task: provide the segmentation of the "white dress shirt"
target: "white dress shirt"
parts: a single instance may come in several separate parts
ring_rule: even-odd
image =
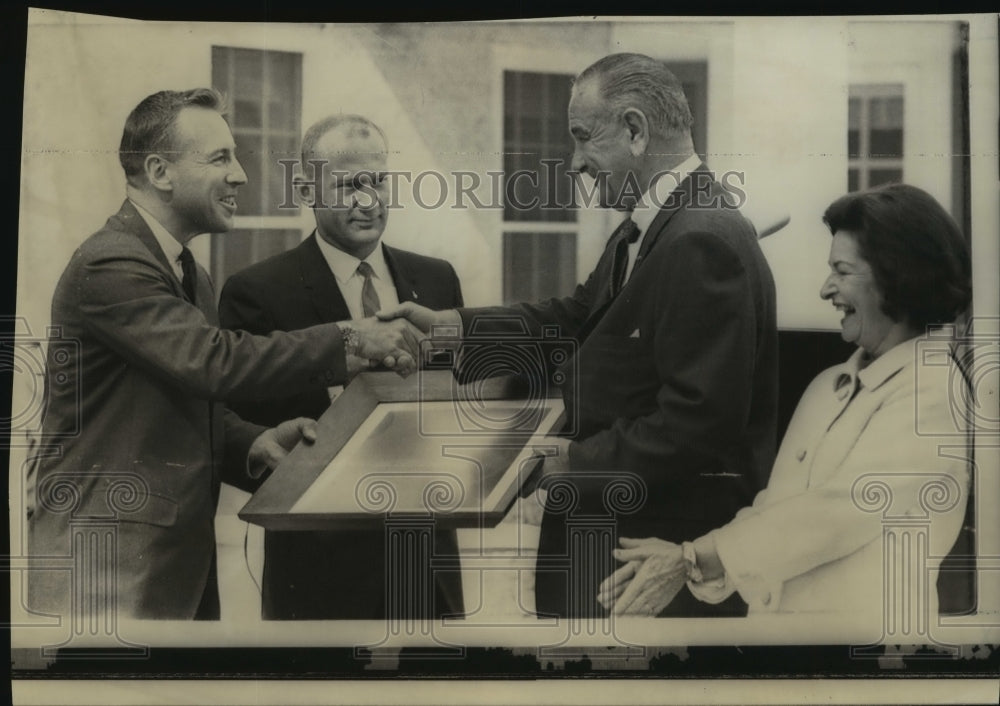
[[[334,276],[347,305],[352,320],[363,319],[362,291],[365,279],[357,270],[361,260],[331,245],[316,231],[315,236],[320,250]],[[380,308],[385,309],[396,307],[399,303],[397,292],[380,243],[365,260],[372,268],[372,283],[379,299]],[[328,387],[328,392],[331,402],[337,398],[345,387],[339,386]]]
[[[331,245],[317,232],[316,237],[320,250],[327,262],[346,301],[352,320],[359,320],[364,318],[362,302],[362,290],[365,278],[356,271],[361,260]],[[393,308],[399,304],[397,293],[381,244],[365,260],[373,270],[372,282],[379,299],[380,306],[384,309]]]
[[[174,272],[178,279],[183,283],[183,271],[180,259],[184,246],[175,238],[169,232],[155,217],[137,203],[129,198],[129,200],[146,223],[172,266]]]
[[[636,259],[649,228],[662,206],[689,174],[701,164],[701,159],[697,154],[693,154],[671,171],[657,175],[629,215],[639,228],[640,235],[636,242],[628,245],[628,263],[626,268],[625,281],[627,282],[635,265]]]

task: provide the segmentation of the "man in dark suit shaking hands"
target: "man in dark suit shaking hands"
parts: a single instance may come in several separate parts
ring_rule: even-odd
[[[58,283],[52,302],[52,326],[73,347],[50,347],[46,381],[48,395],[39,453],[30,460],[29,483],[36,491],[28,503],[28,546],[33,558],[72,557],[76,565],[71,571],[43,570],[29,572],[29,606],[34,609],[102,623],[104,610],[130,618],[219,618],[214,522],[220,479],[245,484],[273,465],[303,436],[315,438],[310,420],[274,421],[272,429],[243,421],[225,409],[225,402],[293,391],[304,394],[346,380],[349,357],[379,360],[405,375],[414,369],[422,336],[415,328],[380,328],[366,321],[332,323],[266,337],[220,329],[211,279],[195,262],[186,245],[196,234],[231,230],[240,186],[247,182],[217,93],[209,89],[158,92],[144,99],[127,118],[118,155],[127,179],[127,198],[116,215],[77,249]],[[85,553],[99,544],[97,555]]]
[[[737,210],[739,198],[723,189],[693,150],[690,110],[679,82],[661,62],[639,54],[615,54],[599,60],[576,77],[568,109],[569,129],[575,143],[572,170],[592,177],[602,206],[624,213],[595,269],[572,295],[533,304],[434,313],[408,303],[382,316],[403,315],[429,334],[437,324],[460,325],[467,336],[511,334],[524,326],[537,340],[544,326],[558,326],[560,335],[575,339],[578,351],[564,368],[563,392],[571,434],[551,440],[558,453],[545,459],[540,487],[550,490],[541,529],[536,577],[536,603],[539,613],[580,617],[606,614],[594,592],[613,564],[614,536],[570,535],[585,524],[613,528],[621,536],[655,536],[657,530],[680,544],[710,530],[712,518],[729,518],[765,485],[774,455],[777,400],[777,343],[774,283],[751,224]],[[747,607],[737,600],[716,606],[701,604],[685,589],[660,615],[742,615]]]
[[[301,174],[296,179],[297,193],[315,215],[317,229],[299,246],[239,272],[227,281],[220,300],[220,317],[225,326],[258,334],[296,330],[326,322],[350,319],[376,320],[372,317],[380,308],[393,308],[401,302],[416,301],[433,309],[461,307],[462,295],[456,272],[447,262],[381,244],[388,217],[387,145],[382,129],[361,115],[332,115],[309,127],[302,141]],[[379,528],[361,527],[348,531],[267,531],[264,539],[263,616],[268,619],[382,619],[386,618],[385,533]],[[247,419],[264,424],[284,416],[318,416],[328,407],[336,389],[283,395],[263,394],[257,399],[234,406]],[[426,608],[423,617],[460,613],[462,606],[460,575],[457,571],[436,575],[435,605]],[[458,554],[454,532],[438,532],[435,549],[437,556]],[[371,368],[370,360],[355,358],[350,361],[350,374]]]

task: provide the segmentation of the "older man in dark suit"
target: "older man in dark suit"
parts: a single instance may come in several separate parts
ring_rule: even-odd
[[[777,404],[777,339],[773,280],[751,224],[736,210],[737,198],[724,190],[694,152],[690,131],[692,117],[678,80],[659,61],[637,54],[615,54],[596,62],[576,77],[569,106],[569,128],[575,143],[572,170],[594,177],[602,205],[625,213],[592,274],[572,295],[535,304],[433,313],[408,303],[384,316],[405,315],[427,333],[439,324],[461,325],[466,335],[509,334],[524,325],[537,338],[545,325],[556,325],[579,345],[576,354],[563,371],[569,376],[562,387],[572,435],[552,440],[559,453],[546,459],[540,487],[572,486],[572,492],[552,493],[542,522],[536,578],[536,600],[539,613],[582,617],[606,613],[595,597],[599,583],[614,570],[614,537],[597,537],[610,519],[619,536],[665,536],[680,544],[711,529],[716,518],[727,520],[766,483],[774,454]],[[715,606],[698,603],[685,588],[661,615],[743,615],[747,607],[737,598]],[[619,494],[623,482],[631,486],[632,498]]]
[[[296,190],[315,215],[317,228],[300,246],[250,267],[231,277],[223,289],[219,311],[224,326],[258,334],[295,330],[347,318],[369,320],[382,307],[394,308],[399,302],[416,301],[434,309],[458,307],[463,303],[459,280],[448,262],[391,247],[380,242],[387,222],[387,144],[381,129],[362,115],[333,115],[311,126],[303,138],[301,167]],[[264,540],[263,615],[269,619],[380,619],[386,618],[386,534],[381,527],[334,531],[266,531]],[[262,393],[257,399],[234,405],[243,417],[265,425],[289,416],[319,416],[331,403],[326,391],[291,391],[286,395]],[[461,613],[462,595],[459,572],[435,572],[435,605],[422,608],[421,617]],[[436,535],[435,555],[458,557],[454,531],[439,531]],[[368,360],[352,359],[351,373],[369,368]],[[303,178],[312,170],[312,181]]]
[[[29,607],[68,615],[72,604],[76,620],[103,620],[102,612],[115,609],[128,618],[219,618],[214,522],[220,479],[247,482],[273,465],[303,436],[314,438],[315,430],[306,418],[280,423],[273,429],[245,422],[224,408],[224,402],[293,390],[304,393],[346,380],[348,356],[379,360],[404,374],[413,369],[422,334],[411,328],[379,329],[369,321],[331,323],[265,337],[219,329],[212,281],[195,263],[185,244],[197,234],[230,230],[239,187],[246,182],[217,93],[209,89],[165,91],[148,96],[127,117],[119,154],[127,179],[127,199],[119,212],[76,250],[54,292],[51,324],[74,346],[50,347],[46,382],[49,394],[42,430],[43,452],[34,457],[29,472],[37,496],[29,499],[28,548],[34,558],[73,556],[74,571],[38,570],[29,573]],[[90,564],[86,552],[99,540],[101,565]],[[96,523],[113,524],[113,532],[104,535]]]

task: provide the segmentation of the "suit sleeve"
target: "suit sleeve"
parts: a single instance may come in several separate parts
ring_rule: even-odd
[[[254,492],[268,475],[267,473],[256,479],[251,478],[248,471],[248,454],[253,441],[268,428],[242,420],[235,412],[225,408],[223,417],[224,429],[224,438],[223,461],[221,469],[221,480],[242,490],[249,492]]]
[[[756,343],[756,319],[753,286],[738,253],[725,240],[714,233],[693,231],[678,235],[647,265],[663,268],[648,296],[653,297],[655,362],[658,384],[655,412],[639,418],[617,418],[610,427],[570,445],[570,464],[573,469],[643,468],[660,477],[664,473],[698,474],[709,463],[714,471],[735,465],[734,459],[745,457],[738,445],[746,442],[744,432],[750,412]]]
[[[596,269],[583,284],[578,284],[572,296],[551,299],[538,303],[523,303],[507,307],[460,308],[459,313],[462,318],[464,336],[527,334],[536,338],[541,336],[543,326],[553,325],[558,326],[562,337],[573,337],[588,317],[596,294],[594,290],[599,279]]]
[[[128,363],[196,398],[220,401],[250,399],[256,395],[308,390],[346,377],[346,364],[340,331],[333,323],[267,337],[223,329],[210,323],[202,311],[177,296],[159,269],[139,257],[97,257],[79,267],[72,285],[85,327],[102,343],[122,356]]]
[[[446,263],[448,270],[448,274],[449,278],[452,283],[452,293],[451,297],[452,301],[451,306],[454,308],[461,308],[464,304],[464,300],[461,288],[461,284],[456,272],[450,263]]]

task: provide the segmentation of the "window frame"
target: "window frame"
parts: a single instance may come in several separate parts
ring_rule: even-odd
[[[283,129],[268,131],[270,118],[268,109],[268,61],[262,61],[261,127],[239,127],[231,117],[230,126],[233,135],[254,134],[263,138],[267,135],[289,138],[293,136],[297,152],[303,133],[303,93],[306,57],[305,52],[279,48],[262,48],[212,42],[209,63],[210,74],[215,75],[216,50],[259,52],[264,58],[269,53],[293,54],[298,57],[298,82],[292,91],[297,98],[291,123],[296,126],[294,131]],[[286,195],[291,194],[295,204],[294,208],[281,210],[287,215],[265,214],[242,214],[237,210],[230,233],[241,231],[251,232],[256,239],[251,242],[251,262],[257,262],[273,253],[257,254],[261,247],[259,240],[267,237],[269,230],[276,237],[288,237],[282,231],[295,231],[299,234],[293,247],[302,241],[315,226],[310,210],[302,208],[289,185],[280,198],[283,204]],[[210,270],[219,295],[226,278],[235,273],[226,268],[224,239],[228,235],[223,233],[210,235],[209,254]],[[234,85],[235,65],[230,55],[228,70],[229,86],[215,85],[235,107],[236,97],[232,91]],[[264,184],[270,183],[268,172],[262,170],[260,188],[265,190]],[[296,166],[289,171],[283,171],[282,177],[295,173]],[[286,170],[280,164],[275,163],[274,169]],[[237,151],[237,160],[242,157]]]
[[[906,172],[905,167],[907,134],[906,125],[906,114],[907,108],[905,84],[901,82],[894,83],[851,83],[848,87],[848,132],[850,132],[850,100],[861,100],[861,109],[859,113],[858,140],[857,153],[853,155],[848,145],[847,160],[848,185],[850,182],[850,172],[857,169],[858,179],[855,191],[870,188],[872,171],[883,169],[898,169],[900,173],[899,181],[905,180]],[[870,104],[873,99],[899,98],[903,103],[900,128],[902,135],[901,154],[897,157],[871,157],[871,125]]]

